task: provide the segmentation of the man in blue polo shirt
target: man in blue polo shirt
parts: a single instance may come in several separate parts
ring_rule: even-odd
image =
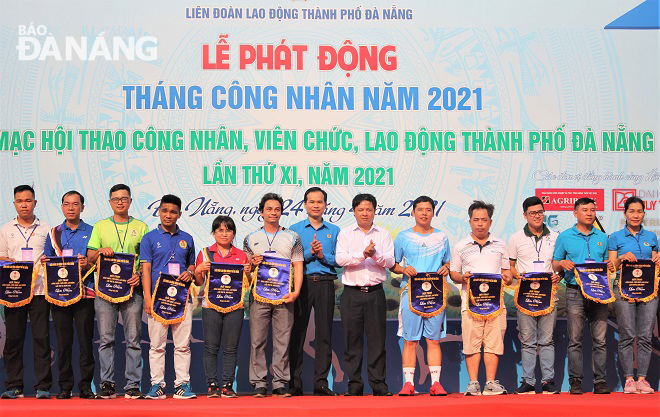
[[[589,262],[607,262],[607,235],[601,231],[593,227],[596,217],[596,208],[594,200],[587,198],[580,198],[574,204],[574,212],[577,222],[573,227],[561,233],[557,239],[553,256],[553,269],[559,272],[564,271],[564,280],[566,284],[566,299],[568,334],[569,339],[568,350],[568,369],[571,394],[582,394],[583,361],[582,348],[582,339],[586,319],[589,323],[592,340],[592,364],[594,376],[594,394],[610,394],[606,381],[606,339],[608,309],[607,305],[595,302],[584,298],[575,279],[574,270],[574,265]]]
[[[338,395],[328,387],[327,376],[330,370],[332,355],[331,340],[335,300],[335,292],[334,281],[336,277],[335,249],[340,228],[323,220],[323,214],[327,205],[327,193],[319,187],[311,187],[304,193],[304,204],[308,218],[289,227],[300,236],[304,251],[304,277],[300,295],[294,303],[294,322],[291,335],[290,352],[291,379],[289,383],[292,396],[303,395],[302,380],[303,350],[311,311],[314,307],[315,332],[314,394],[324,396]]]
[[[51,305],[51,310],[58,346],[59,391],[57,399],[71,399],[74,382],[74,375],[71,361],[74,329],[74,320],[80,355],[79,359],[80,379],[79,384],[80,398],[95,399],[96,395],[91,389],[95,366],[93,346],[95,309],[94,304],[95,293],[94,277],[91,273],[83,283],[83,298],[72,305],[64,306]],[[44,258],[59,256],[78,256],[83,276],[92,265],[87,262],[87,246],[90,239],[93,227],[81,220],[81,214],[84,209],[84,197],[77,191],[69,191],[63,195],[61,208],[66,221],[51,230],[46,241],[44,249]]]
[[[152,387],[145,398],[152,399],[165,399],[164,387],[166,386],[164,378],[165,364],[165,351],[167,342],[168,326],[156,321],[152,316],[152,296],[158,279],[161,273],[177,276],[180,281],[189,282],[193,279],[195,266],[195,250],[192,236],[177,227],[177,221],[181,215],[181,199],[169,194],[162,197],[158,211],[161,224],[143,237],[140,249],[140,256],[142,268],[142,279],[144,294],[144,309],[148,316],[148,329],[150,340],[149,361]],[[175,389],[174,399],[189,399],[197,397],[191,389],[189,372],[191,357],[189,343],[192,326],[192,307],[189,299],[184,321],[171,325],[174,345]]]

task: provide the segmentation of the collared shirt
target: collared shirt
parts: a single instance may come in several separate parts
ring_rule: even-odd
[[[217,243],[207,248],[207,249],[211,257],[210,261],[212,262],[232,264],[244,264],[248,263],[248,258],[246,253],[232,245],[229,252],[226,256],[223,256],[218,249]],[[198,297],[202,300],[202,307],[204,308],[208,307],[205,295],[205,291],[206,287],[205,283],[201,283],[200,289]],[[204,255],[204,251],[200,251],[197,257],[196,266],[207,260]]]
[[[524,228],[518,231],[511,236],[508,241],[507,250],[511,261],[514,261],[517,269],[520,274],[524,273],[535,272],[534,262],[539,261],[543,261],[544,272],[553,272],[552,265],[552,259],[557,238],[559,234],[550,230],[544,225],[540,238],[530,232],[528,223]]]
[[[505,241],[497,237],[490,235],[484,245],[481,245],[475,241],[471,235],[462,239],[452,248],[450,270],[454,272],[458,272],[462,275],[469,271],[472,273],[482,273],[501,274],[502,270],[506,270],[510,269],[509,256],[506,247]],[[461,311],[467,310],[467,284],[462,282],[461,292],[462,304]]]
[[[5,224],[0,229],[0,257],[14,258],[18,261],[22,261],[22,249],[26,247],[26,240],[29,239],[28,247],[32,249],[32,256],[33,262],[38,261],[44,253],[44,249],[46,240],[50,227],[47,223],[40,221],[36,216],[34,222],[27,227],[21,226],[16,218]],[[39,268],[39,264],[33,267],[40,269],[34,284],[33,295],[44,295],[44,284],[43,280],[44,274],[43,268]]]
[[[653,251],[658,251],[658,241],[657,237],[654,233],[646,231],[642,226],[639,232],[634,236],[626,226],[624,228],[611,234],[608,241],[608,250],[613,251],[617,251],[617,256],[620,256],[631,251],[637,259],[651,259]]]
[[[304,260],[302,243],[298,234],[290,229],[282,228],[275,233],[267,233],[262,227],[246,236],[244,240],[244,250],[249,257],[256,255],[269,255],[290,260],[293,262],[303,262]],[[272,254],[265,254],[270,250],[276,252]]]
[[[160,224],[157,228],[145,234],[140,245],[140,261],[151,263],[151,288],[152,294],[155,289],[156,283],[161,273],[168,273],[168,263],[179,263],[179,273],[183,273],[188,266],[195,264],[195,249],[192,236],[178,227],[174,233],[167,232]]]
[[[81,220],[77,228],[72,229],[67,225],[66,221],[50,230],[45,244],[44,253],[47,257],[62,256],[61,250],[66,249],[72,249],[74,255],[82,255],[86,256],[88,243],[91,237],[93,226]],[[90,274],[83,283],[85,289],[83,298],[94,298],[95,295],[94,274]],[[82,271],[84,276],[87,271]]]
[[[342,274],[342,284],[352,286],[373,286],[385,281],[387,277],[387,269],[392,267],[395,263],[393,242],[389,231],[374,224],[367,234],[355,223],[347,227],[340,230],[337,241],[336,261],[339,266],[345,267]],[[365,259],[363,252],[372,240],[374,242],[376,251],[373,257]]]
[[[429,272],[436,272],[445,264],[450,261],[450,252],[449,241],[447,235],[438,229],[433,229],[432,233],[426,234],[421,234],[416,232],[411,228],[399,233],[394,241],[394,249],[395,261],[403,267],[412,266],[418,273]],[[409,277],[403,273],[401,287],[403,288],[406,284]]]
[[[339,227],[324,220],[317,230],[311,224],[308,218],[291,226],[290,229],[296,232],[300,237],[303,246],[304,254],[304,275],[310,275],[314,274],[323,275],[336,275],[336,264],[335,257],[337,238],[340,231]],[[323,258],[319,258],[311,253],[311,244],[316,234],[316,240],[322,244]]]
[[[607,259],[607,235],[593,226],[589,234],[585,235],[579,231],[575,225],[560,234],[557,239],[553,256],[553,260],[559,261],[564,260],[569,260],[576,264],[584,263],[586,259],[590,257],[596,262],[605,262]],[[574,270],[564,271],[564,283],[576,285]]]

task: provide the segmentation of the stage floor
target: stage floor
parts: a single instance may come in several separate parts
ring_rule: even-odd
[[[427,394],[421,394],[414,397],[338,397],[334,398],[310,396],[286,398],[268,398],[256,399],[246,395],[236,399],[208,398],[202,396],[192,400],[130,400],[119,398],[112,400],[81,400],[77,398],[66,400],[37,400],[33,397],[13,400],[0,400],[0,416],[23,417],[43,417],[80,415],[90,417],[123,416],[193,417],[198,416],[257,416],[261,417],[278,416],[331,416],[335,417],[356,416],[400,417],[417,415],[470,416],[488,417],[536,414],[550,414],[560,416],[660,416],[660,393],[649,395],[625,395],[621,393],[606,395],[585,394],[581,396],[572,396],[566,393],[558,395],[518,395],[467,397],[460,394],[452,394],[446,397],[431,397]]]

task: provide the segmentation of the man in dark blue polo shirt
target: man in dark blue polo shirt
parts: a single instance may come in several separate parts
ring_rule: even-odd
[[[51,310],[58,346],[59,391],[57,399],[71,399],[74,382],[74,374],[71,361],[74,329],[74,320],[77,335],[80,355],[79,361],[80,379],[78,386],[80,391],[80,398],[96,398],[96,394],[91,389],[95,366],[93,347],[94,325],[94,317],[95,313],[94,304],[95,293],[94,277],[91,273],[83,283],[83,298],[72,305],[64,306],[51,305]],[[47,237],[44,249],[44,258],[59,256],[78,256],[83,276],[92,265],[88,263],[86,255],[88,242],[94,227],[81,220],[81,214],[84,209],[84,197],[77,191],[69,191],[63,195],[61,208],[65,219],[63,223],[53,228]]]
[[[564,280],[566,284],[566,299],[568,338],[568,369],[571,394],[582,394],[583,361],[582,344],[585,322],[588,321],[592,340],[592,364],[594,376],[594,394],[610,394],[606,381],[606,339],[608,311],[607,305],[595,302],[584,298],[576,281],[574,273],[574,265],[589,262],[607,262],[607,235],[593,226],[596,218],[596,208],[594,200],[587,198],[580,198],[574,204],[574,212],[577,222],[573,227],[561,233],[556,241],[553,257],[553,269],[558,272],[564,271]]]
[[[336,277],[335,248],[340,228],[323,220],[323,214],[327,205],[327,193],[319,187],[311,187],[304,193],[304,204],[308,218],[289,227],[300,236],[304,251],[304,278],[299,298],[294,302],[294,322],[291,335],[290,352],[291,380],[289,384],[293,395],[302,395],[302,370],[304,345],[312,307],[314,308],[315,328],[314,395],[331,396],[338,395],[328,387],[327,376],[330,370],[332,355],[331,340],[335,300],[335,292],[334,281]]]
[[[177,221],[181,215],[181,199],[173,195],[164,195],[161,200],[158,212],[161,224],[143,237],[140,248],[140,256],[142,268],[142,279],[144,294],[144,309],[148,316],[148,328],[150,340],[149,360],[152,386],[145,398],[152,399],[166,399],[164,389],[166,385],[164,380],[165,362],[165,352],[167,340],[168,326],[156,321],[152,316],[152,296],[158,279],[161,273],[177,276],[180,281],[189,282],[193,279],[195,264],[195,250],[192,236],[177,227]],[[191,389],[189,372],[191,356],[189,344],[192,326],[192,308],[189,297],[185,317],[182,322],[171,325],[174,345],[175,389],[174,399],[188,399],[197,397]]]

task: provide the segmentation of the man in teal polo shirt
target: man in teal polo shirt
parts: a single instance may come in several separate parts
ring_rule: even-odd
[[[606,339],[608,309],[606,304],[597,303],[583,297],[574,275],[574,265],[589,262],[607,262],[607,235],[601,231],[593,227],[596,217],[596,208],[594,199],[582,198],[576,201],[574,205],[574,212],[577,222],[573,227],[561,233],[557,239],[553,257],[553,269],[559,272],[564,271],[564,278],[566,285],[566,299],[568,334],[569,339],[568,348],[568,369],[571,394],[582,394],[583,361],[582,350],[582,343],[585,321],[588,321],[592,338],[592,364],[594,376],[594,394],[610,394],[606,381]]]

